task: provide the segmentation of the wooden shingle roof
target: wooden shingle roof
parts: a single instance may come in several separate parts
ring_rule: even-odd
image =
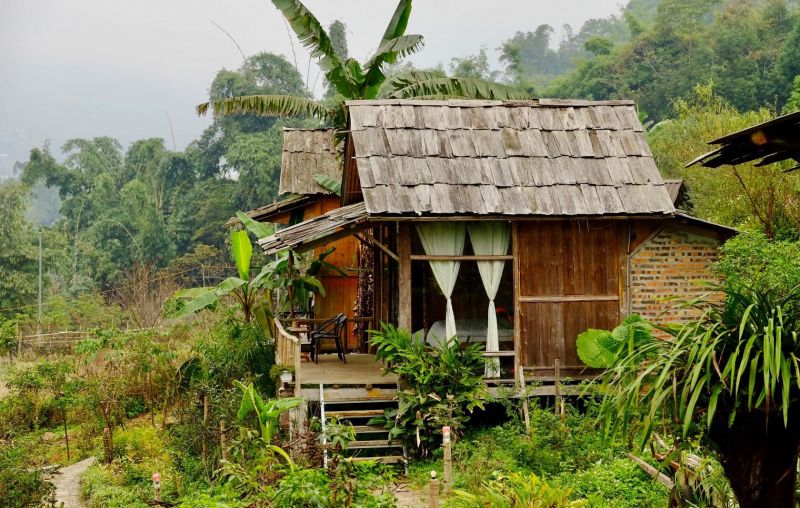
[[[314,175],[321,174],[336,180],[341,180],[342,172],[341,162],[338,158],[335,145],[333,129],[284,129],[281,170],[279,188],[279,195],[286,194],[307,195],[322,194],[331,194],[331,192],[318,184]]]
[[[371,215],[530,215],[553,216],[653,215],[674,213],[674,207],[654,162],[632,102],[628,101],[573,101],[540,99],[532,101],[398,100],[348,101],[356,164],[367,211]]]

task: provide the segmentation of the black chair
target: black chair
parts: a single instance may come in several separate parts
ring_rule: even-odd
[[[345,328],[347,317],[345,314],[341,313],[321,323],[313,330],[309,332],[309,340],[314,361],[318,364],[319,344],[322,339],[334,339],[338,358],[344,363],[346,363],[345,353],[342,341],[342,333]]]

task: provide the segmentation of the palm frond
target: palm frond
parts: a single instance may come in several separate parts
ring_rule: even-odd
[[[341,64],[341,59],[335,50],[329,36],[315,16],[309,11],[300,0],[271,0],[276,8],[281,11],[297,36],[300,43],[311,51],[311,56],[320,58],[319,64],[325,72]]]
[[[526,93],[508,86],[480,79],[470,78],[458,78],[441,77],[419,81],[411,79],[406,80],[398,78],[394,80],[395,89],[388,93],[388,98],[415,98],[436,96],[496,100],[524,100],[532,98]]]
[[[369,62],[365,67],[367,72],[362,93],[362,98],[369,99],[373,98],[377,95],[381,85],[386,78],[382,71],[384,63],[395,63],[399,54],[380,50],[391,41],[404,35],[407,27],[412,7],[412,0],[399,0],[398,4],[390,20],[379,44],[379,49]]]
[[[303,116],[308,116],[326,120],[332,120],[333,113],[323,105],[315,101],[302,97],[282,95],[253,95],[247,96],[232,97],[198,105],[197,110],[198,115],[205,115],[211,107],[216,115],[252,114],[262,116],[290,117]]]
[[[371,71],[376,65],[379,67],[384,63],[391,63],[398,58],[403,58],[412,54],[423,48],[424,44],[424,39],[421,35],[414,34],[410,35],[403,35],[382,43],[374,55],[366,62],[365,67]]]

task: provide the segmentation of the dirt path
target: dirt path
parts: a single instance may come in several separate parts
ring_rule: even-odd
[[[81,477],[85,470],[96,460],[93,456],[89,458],[66,467],[62,468],[52,481],[56,488],[55,496],[57,506],[63,502],[63,508],[83,508],[84,506],[80,499],[80,485]]]

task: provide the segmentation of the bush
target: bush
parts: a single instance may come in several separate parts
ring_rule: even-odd
[[[624,458],[617,458],[610,461],[600,460],[587,469],[575,472],[566,472],[554,477],[552,483],[570,489],[575,497],[587,498],[591,507],[634,508],[651,508],[662,507],[666,505],[667,495],[666,491],[661,485],[657,484],[632,461]]]
[[[29,464],[25,448],[10,446],[0,446],[0,486],[2,486],[2,495],[0,495],[0,508],[16,508],[35,507],[39,506],[43,499],[50,496],[54,490],[53,485],[43,479],[41,471],[37,469],[29,470]]]
[[[395,506],[394,496],[390,493],[373,494],[363,487],[352,464],[346,461],[342,461],[335,467],[328,471],[321,469],[300,469],[289,472],[279,483],[271,499],[275,506],[284,506],[296,508],[337,508],[341,507],[366,508],[389,508]]]
[[[495,508],[512,508],[522,506],[537,506],[551,508],[577,508],[586,506],[585,500],[570,500],[570,490],[551,486],[534,474],[524,476],[517,473],[513,473],[507,476],[501,476],[489,481],[484,481],[477,493],[470,493],[462,491],[455,491],[451,506],[462,508],[482,508],[488,506]]]
[[[455,437],[469,420],[469,414],[476,408],[483,408],[488,392],[483,382],[484,361],[481,344],[469,344],[465,347],[456,340],[428,347],[423,341],[412,338],[409,332],[383,323],[381,331],[371,331],[370,345],[377,348],[376,359],[386,362],[388,371],[398,374],[400,379],[399,402],[397,409],[387,409],[385,416],[371,421],[375,423],[382,423],[389,428],[391,437],[399,437],[420,456],[424,456],[441,442],[441,426],[451,426],[451,431]]]
[[[800,242],[782,241],[772,241],[762,233],[751,232],[737,236],[727,241],[722,248],[721,257],[716,266],[717,272],[724,277],[726,287],[740,290],[744,286],[755,290],[766,289],[781,295],[789,294],[792,290],[800,285]]]

